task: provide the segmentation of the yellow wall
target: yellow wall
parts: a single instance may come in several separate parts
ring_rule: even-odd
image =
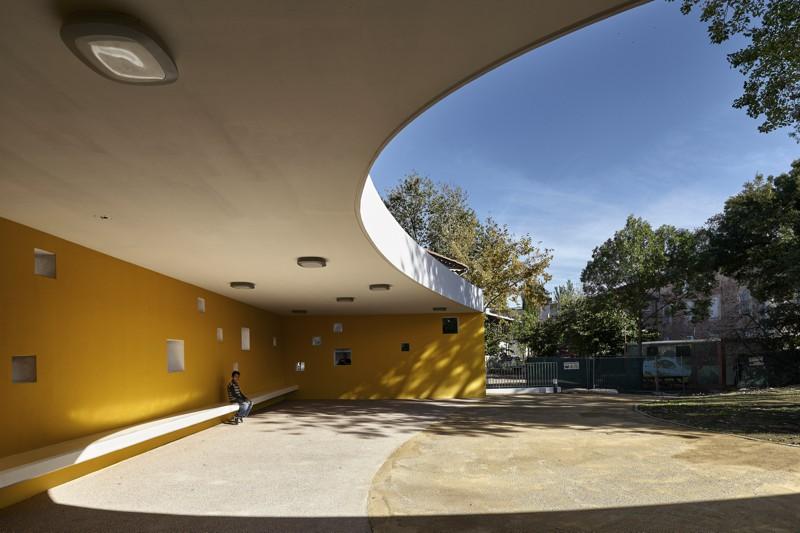
[[[239,362],[243,389],[250,394],[291,385],[279,348],[272,347],[272,336],[280,336],[277,316],[41,232],[0,218],[0,406],[0,457],[198,407],[208,406],[224,400],[224,387],[235,360]],[[38,383],[11,384],[11,355],[37,355]],[[33,275],[34,247],[57,253],[57,280]],[[182,339],[185,343],[185,372],[167,373],[166,339]],[[243,325],[251,329],[251,352],[242,352],[240,344],[240,329]],[[202,315],[196,308],[196,297],[206,298],[206,312]],[[216,327],[223,327],[224,342],[216,342]]]
[[[483,316],[479,313],[459,315],[459,334],[445,336],[440,329],[442,314],[283,318],[41,232],[0,218],[0,346],[0,428],[0,457],[225,401],[224,389],[234,362],[239,362],[244,390],[251,394],[297,384],[299,398],[344,399],[481,397],[485,389]],[[11,383],[11,356],[37,355],[37,383]],[[57,279],[34,275],[34,247],[57,253]],[[184,340],[186,365],[185,372],[167,373],[166,339]],[[352,348],[352,366],[333,366],[334,348]],[[248,353],[240,349],[240,327],[250,327],[252,348]],[[197,311],[196,297],[206,298],[206,313]],[[224,328],[224,342],[216,342],[216,327]],[[298,360],[306,362],[306,372],[294,372]],[[343,323],[343,333],[333,333],[333,323]],[[322,336],[322,346],[311,346],[313,336]],[[411,343],[410,352],[401,352],[400,343]]]
[[[484,332],[482,313],[454,315],[431,314],[415,315],[315,317],[289,317],[282,320],[285,344],[283,348],[291,381],[299,385],[298,397],[312,399],[340,398],[345,399],[481,397],[485,394]],[[333,366],[333,351],[338,348],[352,349],[352,366]],[[456,334],[442,334],[442,316],[458,316],[460,331]],[[305,362],[305,372],[294,372],[297,361]],[[343,325],[343,333],[333,333],[333,325],[338,322]],[[323,338],[320,346],[311,345],[314,335]],[[410,352],[401,352],[400,344],[410,342]]]

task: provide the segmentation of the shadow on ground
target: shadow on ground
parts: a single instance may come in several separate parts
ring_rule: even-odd
[[[550,512],[373,517],[368,520],[374,532],[452,532],[591,531],[745,531],[796,532],[800,523],[800,494],[755,498],[629,507]],[[45,493],[16,506],[20,514],[8,509],[0,513],[0,531],[78,531],[82,532],[115,531],[159,532],[163,531],[270,532],[352,532],[369,530],[364,517],[269,517],[187,516],[98,510],[60,505],[52,502]],[[23,511],[30,505],[47,516],[45,523]],[[16,519],[27,514],[26,520]]]
[[[363,401],[292,401],[284,403],[280,409],[282,413],[292,416],[299,429],[294,429],[292,435],[301,435],[304,428],[309,430],[323,427],[338,433],[365,438],[380,438],[385,436],[390,424],[393,432],[417,433],[422,430],[439,435],[512,437],[517,433],[537,428],[547,429],[566,428],[574,430],[648,434],[668,434],[688,439],[700,438],[695,432],[682,430],[674,425],[643,416],[631,417],[630,412],[636,402],[650,397],[562,394],[546,396],[515,396],[468,400],[428,401],[411,400]],[[252,422],[263,425],[265,431],[278,431],[284,423],[280,420],[261,417]]]

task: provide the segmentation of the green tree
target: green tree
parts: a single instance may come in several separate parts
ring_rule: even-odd
[[[692,319],[696,321],[706,317],[710,303],[708,297],[714,282],[714,274],[702,261],[702,240],[697,233],[665,225],[654,230],[647,221],[630,215],[627,220],[624,228],[618,231],[602,245],[594,249],[591,259],[581,274],[584,290],[589,296],[603,300],[606,305],[625,311],[635,322],[634,339],[638,342],[641,354],[642,344],[648,329],[663,312],[675,314],[687,311],[689,301],[693,302]]]
[[[623,353],[625,341],[634,335],[635,321],[623,310],[608,305],[604,299],[587,297],[570,283],[554,288],[554,303],[557,302],[555,316],[542,320],[534,313],[527,313],[518,323],[516,335],[517,339],[531,348],[532,352],[537,355],[555,355],[561,353],[568,353],[582,356],[595,355],[611,355]]]
[[[768,303],[768,311],[761,325],[767,338],[772,337],[784,348],[800,348],[800,160],[793,162],[788,173],[764,178],[761,174],[745,184],[742,191],[726,201],[723,212],[710,219],[707,226],[709,251],[714,260],[714,266],[747,287],[757,299]]]
[[[413,172],[386,193],[385,204],[397,221],[421,246],[464,263],[469,269],[464,276],[470,282],[483,289],[485,309],[491,308],[501,312],[506,311],[510,297],[522,297],[527,303],[544,303],[546,292],[543,285],[551,278],[546,271],[552,258],[549,251],[538,248],[529,235],[515,236],[506,225],[501,225],[489,217],[483,223],[469,206],[467,194],[459,187],[436,183]]]
[[[396,186],[387,191],[385,204],[394,217],[408,234],[421,246],[466,264],[475,241],[480,225],[478,218],[473,209],[469,207],[468,196],[463,189],[445,184],[437,184],[428,178],[412,172],[400,180]]]
[[[745,108],[751,118],[764,117],[764,122],[759,126],[759,130],[766,133],[782,127],[793,127],[790,135],[800,142],[800,2],[796,0],[681,0],[681,11],[686,15],[698,6],[701,21],[708,23],[708,32],[711,43],[720,44],[737,35],[741,35],[749,39],[749,45],[727,56],[729,64],[747,77],[742,95],[733,102],[734,108]]]
[[[514,341],[515,337],[513,330],[514,326],[513,323],[503,319],[495,320],[485,320],[485,355],[494,358],[505,355],[500,343],[510,343]]]
[[[526,311],[517,319],[513,333],[515,339],[519,342],[529,347],[533,355],[538,356],[552,356],[558,354],[563,344],[563,335],[559,324],[553,319],[540,320],[538,314],[530,311]]]
[[[542,250],[533,244],[532,238],[528,235],[517,238],[512,234],[507,226],[499,224],[490,217],[480,226],[467,262],[469,269],[465,276],[471,282],[484,290],[484,308],[506,311],[510,297],[520,297],[529,304],[540,305],[546,301],[546,291],[543,285],[551,278],[546,270],[552,258],[548,250]]]

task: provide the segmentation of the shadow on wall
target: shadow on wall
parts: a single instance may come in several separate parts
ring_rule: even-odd
[[[0,511],[0,529],[15,532],[64,530],[67,523],[69,530],[88,532],[95,531],[231,531],[330,532],[435,531],[448,532],[509,531],[664,531],[683,530],[712,531],[753,530],[779,532],[796,532],[800,517],[800,494],[728,500],[580,510],[512,513],[396,516],[384,517],[332,516],[310,517],[277,517],[193,516],[101,510],[61,505],[52,501],[45,493],[8,510]]]
[[[303,362],[304,372],[293,372],[299,388],[297,398],[309,399],[476,398],[485,395],[485,370],[483,314],[447,315],[458,317],[459,329],[457,334],[443,334],[441,314],[326,317],[287,317],[283,325],[286,338],[287,370],[294,371],[298,362]],[[335,364],[334,351],[348,348],[352,353],[352,364],[341,366]],[[334,333],[334,323],[343,325],[341,333]],[[410,348],[406,351],[400,348],[406,344]]]

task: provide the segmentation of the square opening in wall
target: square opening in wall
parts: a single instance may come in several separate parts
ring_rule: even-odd
[[[442,334],[458,334],[458,319],[455,317],[442,318]]]
[[[250,329],[246,327],[241,327],[241,351],[250,351],[251,344],[250,341]]]
[[[183,372],[185,368],[184,349],[184,340],[167,339],[167,357],[168,371],[169,373],[178,372]]]
[[[200,297],[198,297],[196,303],[198,312],[203,313],[205,313],[206,307],[206,302],[204,298]]]
[[[36,359],[36,355],[27,355],[23,356],[12,356],[12,383],[35,383],[37,380]]]
[[[410,350],[410,344],[408,343],[401,343],[401,351],[404,352],[409,352]]]
[[[219,327],[217,328],[216,329],[216,338],[217,342],[223,342],[224,338],[224,335],[223,328]]]
[[[341,323],[334,323],[333,326],[333,332],[336,333],[342,333],[343,331],[343,324]]]
[[[351,349],[338,349],[334,351],[334,366],[348,366],[352,364],[351,353]]]
[[[296,371],[299,372],[304,372],[305,368],[305,363],[303,362],[297,362],[296,365]]]
[[[312,346],[320,346],[322,343],[322,338],[319,336],[315,336],[313,337],[312,338]]]
[[[56,254],[42,249],[34,248],[34,273],[37,275],[50,278],[56,278]]]

